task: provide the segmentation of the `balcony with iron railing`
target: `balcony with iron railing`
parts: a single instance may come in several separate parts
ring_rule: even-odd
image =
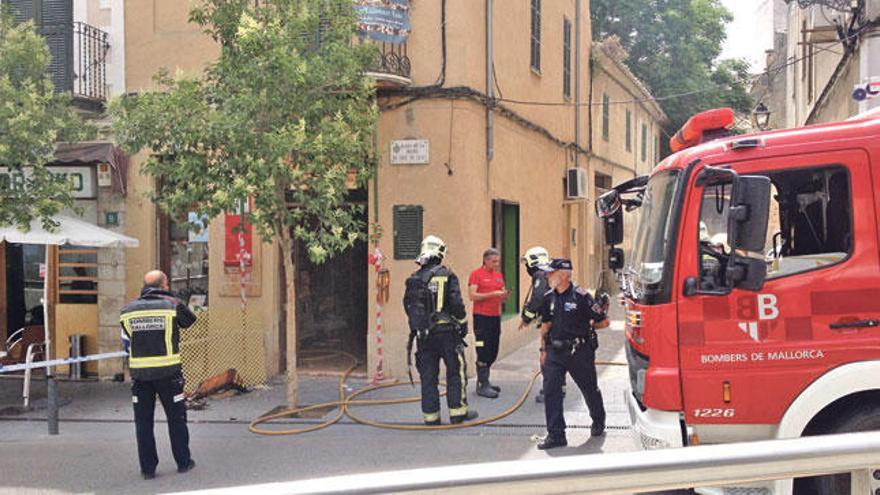
[[[107,100],[108,95],[107,78],[107,58],[110,48],[108,33],[88,24],[81,22],[74,22],[72,28],[72,55],[71,62],[66,68],[69,85],[62,89],[71,92],[75,105],[90,109],[102,109]]]
[[[52,57],[50,71],[56,92],[71,94],[74,105],[85,110],[102,112],[108,96],[107,81],[107,58],[110,48],[108,33],[83,22],[76,21],[71,23],[43,25],[39,30],[47,42]]]
[[[386,42],[364,41],[376,45],[377,49],[375,57],[368,68],[368,74],[376,79],[377,83],[380,87],[401,87],[411,85],[411,63],[407,51],[407,43],[392,43]]]

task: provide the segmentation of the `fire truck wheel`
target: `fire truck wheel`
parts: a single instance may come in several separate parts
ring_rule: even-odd
[[[880,431],[880,405],[869,403],[861,405],[846,417],[842,418],[830,429],[828,433],[841,433],[871,431]],[[851,474],[846,473],[812,478],[808,480],[813,481],[814,491],[817,495],[844,495],[850,493]],[[800,493],[796,489],[795,493]]]

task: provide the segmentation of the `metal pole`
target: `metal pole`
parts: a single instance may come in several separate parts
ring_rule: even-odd
[[[50,365],[46,365],[47,389],[47,411],[48,435],[57,435],[59,432],[58,417],[57,384],[55,380],[53,367]],[[46,245],[45,250],[45,256],[46,272],[44,277],[43,298],[44,324],[45,356],[47,361],[51,359],[51,344],[49,322],[49,313],[48,308],[49,304],[48,291],[48,287],[50,279],[50,270],[55,268],[50,266],[50,245]]]

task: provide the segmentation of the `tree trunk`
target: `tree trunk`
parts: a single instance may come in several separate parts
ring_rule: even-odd
[[[297,350],[296,313],[295,270],[293,259],[293,241],[289,228],[284,227],[281,233],[281,248],[283,260],[286,289],[286,336],[287,400],[288,407],[297,407]]]

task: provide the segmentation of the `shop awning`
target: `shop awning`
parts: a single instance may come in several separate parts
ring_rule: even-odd
[[[29,232],[23,232],[12,226],[0,227],[0,242],[5,241],[11,243],[47,245],[60,245],[67,244],[94,247],[136,247],[140,244],[138,240],[97,226],[82,220],[66,216],[57,216],[54,220],[60,224],[56,230],[50,232],[43,228],[39,220],[31,221]]]
[[[112,188],[113,193],[126,195],[126,180],[129,161],[127,155],[110,142],[100,141],[89,141],[74,143],[64,143],[56,145],[55,155],[52,164],[99,163],[108,163],[113,171]]]

